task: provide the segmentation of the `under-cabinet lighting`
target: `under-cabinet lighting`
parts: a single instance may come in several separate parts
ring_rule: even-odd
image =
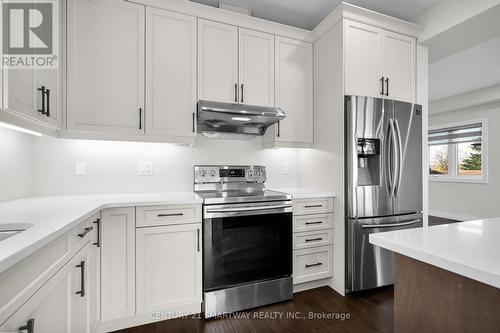
[[[36,136],[42,136],[42,134],[38,132],[30,130],[20,127],[2,122],[0,122],[0,127],[1,127],[17,131],[29,134]]]

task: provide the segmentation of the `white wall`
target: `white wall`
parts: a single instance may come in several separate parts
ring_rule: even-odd
[[[0,202],[33,195],[33,167],[34,161],[33,156],[34,137],[30,135],[3,128],[0,127]]]
[[[488,118],[488,184],[441,182],[429,182],[429,209],[431,214],[437,211],[438,215],[443,213],[452,213],[447,216],[460,218],[460,216],[469,217],[500,217],[500,205],[498,204],[500,195],[500,130],[500,103],[497,102],[492,104],[439,114],[429,116],[429,126],[433,126],[482,118]],[[429,108],[432,114],[432,103]]]
[[[297,187],[297,151],[293,149],[263,149],[260,137],[249,141],[231,141],[211,140],[200,137],[194,147],[182,146],[160,143],[145,143],[57,139],[44,136],[35,140],[35,162],[36,176],[34,184],[35,195],[49,195],[79,193],[142,192],[153,191],[191,191],[193,186],[193,164],[261,164],[267,167],[267,187]],[[153,161],[153,176],[140,176],[136,174],[138,161]],[[87,176],[74,176],[75,161],[85,161],[87,166]],[[289,164],[289,175],[282,175],[282,163]]]

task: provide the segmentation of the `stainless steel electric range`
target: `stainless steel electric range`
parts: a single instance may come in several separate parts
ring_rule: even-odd
[[[200,165],[194,167],[194,190],[203,200],[203,269],[204,313],[207,318],[264,305],[288,300],[292,298],[292,208],[291,195],[265,189],[266,171],[265,166],[216,166]]]

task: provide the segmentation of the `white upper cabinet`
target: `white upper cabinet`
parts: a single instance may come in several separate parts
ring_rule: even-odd
[[[275,105],[283,110],[286,114],[286,118],[276,125],[274,129],[268,129],[274,137],[275,145],[281,145],[278,143],[284,143],[291,146],[306,146],[312,144],[313,140],[313,73],[312,44],[282,37],[276,37],[275,51],[276,55],[275,98]]]
[[[416,65],[415,61],[416,53],[416,42],[414,38],[390,32],[385,32],[382,41],[382,75],[387,79],[385,88],[386,92],[390,99],[405,101],[415,103],[416,76],[415,78]]]
[[[225,24],[199,19],[198,24],[198,85],[199,99],[204,100],[232,103],[237,103],[262,106],[274,106],[274,35],[259,32]]]
[[[198,91],[199,99],[206,100],[233,103],[238,102],[238,28],[234,26],[201,19],[198,19]]]
[[[196,18],[167,11],[147,7],[146,14],[146,62],[147,66],[146,75],[146,135],[163,136],[195,137],[195,133],[196,85]]]
[[[344,19],[344,27],[345,85],[345,94],[386,98],[414,103],[415,99],[416,73],[415,59],[416,53],[416,42],[415,38],[391,32],[365,24]]]
[[[19,66],[3,69],[2,83],[1,83],[3,98],[0,98],[2,108],[15,114],[23,116],[49,126],[57,128],[61,128],[60,87],[60,79],[62,71],[60,70],[61,62],[52,68],[34,68],[29,66],[23,67]],[[59,59],[61,55],[61,43],[62,29],[59,29],[57,34],[54,34],[55,40],[52,41],[53,54]],[[40,63],[50,55],[33,52],[32,56],[36,59],[35,62]],[[58,11],[54,11],[54,13],[61,12],[62,6],[62,0],[57,0],[52,3],[58,7]],[[0,4],[9,3],[13,4],[11,1],[2,0]],[[61,20],[61,16],[54,18],[54,21]],[[15,15],[10,13],[4,13],[4,16]],[[24,59],[24,56],[20,56],[19,60]],[[32,0],[24,2],[34,2]],[[45,43],[41,39],[40,43]]]
[[[145,6],[119,0],[68,0],[67,87],[67,130],[97,132],[113,134],[142,134],[144,130],[144,90]]]
[[[380,80],[382,76],[380,68],[380,46],[382,30],[368,25],[356,22],[345,20],[345,42],[344,46],[345,60],[345,91],[347,95],[374,96],[381,96],[381,82]]]
[[[239,35],[239,102],[245,104],[263,106],[274,107],[274,60],[274,35],[259,32],[240,28]]]

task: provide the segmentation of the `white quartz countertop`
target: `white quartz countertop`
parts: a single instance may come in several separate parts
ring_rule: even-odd
[[[169,192],[167,193],[134,193],[112,194],[80,195],[48,196],[32,197],[0,203],[0,224],[9,223],[28,223],[34,225],[29,229],[0,242],[0,273],[6,270],[58,237],[101,210],[106,208],[175,204],[189,204],[202,203],[202,199],[192,192]]]
[[[370,234],[370,243],[395,252],[475,280],[495,287],[500,288],[500,218],[487,219],[464,222],[422,228]]]
[[[280,192],[287,193],[292,195],[292,199],[300,199],[315,198],[336,197],[336,195],[334,192],[330,192],[310,189],[294,188],[276,188],[270,187],[269,190],[272,190]]]

